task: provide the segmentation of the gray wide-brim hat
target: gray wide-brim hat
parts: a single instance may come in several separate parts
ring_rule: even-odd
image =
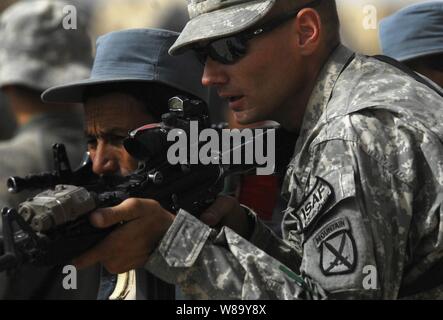
[[[190,53],[177,57],[173,57],[168,54],[168,49],[178,37],[178,33],[166,30],[156,29],[130,29],[107,34],[98,38],[96,54],[90,78],[85,80],[60,85],[49,89],[42,94],[43,101],[48,102],[84,103],[84,93],[87,88],[104,84],[124,82],[154,82],[172,87],[193,95],[207,102],[208,96],[208,90],[200,83],[203,72],[203,65],[199,63],[194,54]]]
[[[79,10],[77,17],[76,30],[64,28],[63,23],[66,16],[65,9],[67,4],[61,1],[41,0],[33,1],[19,2],[9,7],[0,15],[0,86],[15,85],[23,85],[36,90],[43,91],[59,83],[87,78],[90,74],[93,56],[91,39],[88,34],[86,20]]]
[[[380,41],[383,53],[400,61],[405,61],[425,56],[443,53],[443,1],[432,1],[412,5],[402,9],[390,16],[380,21],[379,31]]]
[[[247,29],[256,23],[261,19],[269,12],[276,2],[276,0],[208,0],[201,1],[188,0],[188,11],[191,20],[187,23],[174,45],[170,48],[169,53],[173,55],[181,53],[195,43],[228,36],[242,31]]]

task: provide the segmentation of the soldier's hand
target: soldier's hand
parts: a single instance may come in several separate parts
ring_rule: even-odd
[[[220,195],[208,209],[200,216],[200,220],[212,227],[216,227],[227,226],[243,237],[249,239],[251,231],[251,228],[247,214],[236,198],[225,195]]]
[[[80,269],[88,267],[97,263],[101,262],[108,271],[112,273],[120,273],[128,271],[135,268],[142,267],[148,259],[150,254],[155,248],[174,220],[174,215],[162,208],[157,201],[146,199],[128,199],[116,207],[99,209],[91,215],[91,223],[98,228],[106,228],[119,223],[125,222],[122,226],[118,227],[96,246],[73,261],[74,265]]]

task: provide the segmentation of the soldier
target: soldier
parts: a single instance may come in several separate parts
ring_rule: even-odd
[[[0,207],[15,207],[31,194],[26,192],[14,195],[8,193],[6,187],[7,178],[14,175],[23,176],[27,174],[53,170],[52,147],[54,143],[65,143],[73,167],[78,165],[85,151],[81,112],[76,105],[68,104],[56,104],[50,105],[42,103],[40,97],[41,93],[48,88],[64,81],[88,78],[92,61],[92,51],[91,40],[87,32],[82,16],[78,15],[77,30],[64,30],[62,23],[65,16],[63,10],[65,3],[43,0],[16,3],[3,12],[0,18],[0,36],[1,40],[0,53],[0,88],[7,98],[19,126],[15,135],[11,140],[0,143]],[[80,298],[95,298],[98,285],[98,277],[94,277],[94,269],[78,274],[78,284],[88,283],[88,290],[64,290],[62,286],[63,274],[60,268],[25,268],[7,278],[5,273],[0,274],[0,297],[7,299],[20,299],[37,298],[41,299]]]
[[[168,282],[179,284],[188,297],[204,299],[323,299],[352,298],[395,299],[403,297],[443,298],[442,272],[443,232],[441,221],[443,193],[443,132],[442,97],[430,84],[414,73],[407,73],[383,61],[354,53],[340,44],[338,17],[334,1],[268,0],[253,1],[221,0],[188,0],[188,8],[191,19],[170,51],[174,55],[190,49],[199,54],[204,65],[203,84],[216,87],[220,96],[228,100],[236,119],[241,125],[271,119],[299,134],[283,189],[289,202],[282,225],[284,241],[278,238],[248,210],[231,198],[220,198],[208,211],[212,218],[225,224],[224,228],[211,228],[182,209],[175,217],[153,200],[130,199],[115,207],[99,210],[92,215],[91,220],[96,227],[105,227],[127,221],[93,249],[74,261],[81,268],[100,261],[113,273],[141,265]],[[121,253],[121,243],[129,248]]]
[[[425,76],[433,81],[441,87],[443,87],[443,1],[431,1],[411,5],[402,9],[390,16],[385,18],[380,21],[379,33],[381,45],[383,53],[402,62],[417,72]]]
[[[10,175],[23,175],[33,172],[49,171],[53,169],[51,146],[55,142],[65,143],[73,165],[79,164],[84,151],[81,113],[77,106],[68,104],[52,105],[41,103],[40,96],[44,90],[68,79],[83,79],[88,77],[92,61],[91,41],[80,15],[77,30],[64,30],[62,23],[66,14],[62,13],[65,3],[41,0],[15,4],[5,10],[0,19],[0,35],[2,39],[2,45],[0,49],[0,88],[7,98],[18,125],[18,131],[11,141],[0,144],[0,186],[0,205],[15,206],[24,199],[24,195],[17,196],[7,193],[5,181]]]
[[[43,94],[43,100],[49,102],[84,103],[85,117],[85,128],[88,141],[88,149],[93,164],[92,169],[97,175],[126,175],[137,169],[138,162],[129,155],[123,146],[123,141],[131,131],[147,124],[161,122],[161,115],[168,112],[168,101],[172,96],[181,95],[207,100],[208,90],[201,85],[200,78],[202,67],[191,53],[178,57],[171,57],[168,53],[168,49],[178,37],[178,33],[157,29],[131,29],[107,34],[97,39],[97,51],[91,75],[89,79],[52,88]],[[119,279],[137,279],[129,286],[115,286],[115,279],[104,271],[99,298],[104,299],[134,298],[139,299],[174,299],[174,287],[159,284],[157,280],[143,270],[138,270],[134,278],[134,271],[126,275],[119,275]]]

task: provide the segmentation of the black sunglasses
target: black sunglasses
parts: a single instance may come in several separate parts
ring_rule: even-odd
[[[203,46],[199,46],[197,45],[192,48],[196,54],[199,61],[203,64],[205,64],[208,56],[213,60],[223,64],[234,64],[247,53],[247,45],[248,41],[255,37],[271,31],[289,20],[298,14],[301,10],[309,7],[313,7],[319,4],[322,0],[315,0],[305,5],[297,8],[274,18],[263,24],[258,26],[254,26],[254,29],[250,29],[232,36],[227,37],[215,40]]]

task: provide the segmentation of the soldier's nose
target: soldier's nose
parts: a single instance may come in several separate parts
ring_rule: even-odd
[[[205,65],[204,72],[202,78],[202,84],[205,86],[221,86],[227,84],[229,80],[228,74],[226,73],[224,65],[215,61],[208,57]]]

